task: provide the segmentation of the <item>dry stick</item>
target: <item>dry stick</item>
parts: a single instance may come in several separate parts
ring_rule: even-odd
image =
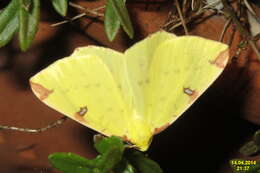
[[[256,54],[257,57],[260,61],[260,53],[256,46],[255,42],[252,39],[252,37],[250,33],[245,29],[243,27],[232,8],[228,3],[227,0],[221,0],[226,11],[230,16],[232,20],[236,25],[242,36],[247,40],[248,40],[249,43],[252,48]]]
[[[175,2],[179,16],[181,20],[184,30],[186,35],[189,35],[188,31],[184,18],[182,14],[182,12],[180,8],[179,0],[175,0]]]
[[[86,12],[100,17],[105,15],[101,13],[96,12],[99,10],[105,8],[105,6],[98,7],[94,9],[89,9],[74,3],[70,2],[69,1],[69,5],[75,8],[82,10]]]
[[[72,18],[68,20],[66,20],[56,23],[50,25],[51,27],[55,27],[61,25],[75,20],[80,18],[87,15],[85,14],[87,13],[82,13],[78,15],[73,17],[74,18]]]
[[[195,14],[194,16],[189,17],[185,19],[186,23],[192,22],[192,20],[196,18],[202,14],[208,9],[212,9],[211,5],[213,4],[208,4],[198,10]],[[181,22],[174,21],[178,23],[176,23],[168,29],[170,31],[182,25],[182,23],[181,19],[179,19],[177,20]],[[205,19],[215,15],[216,14],[218,13],[216,12],[220,13],[224,13],[220,10],[216,11],[215,9],[214,12],[205,17],[202,17]],[[171,20],[165,24],[164,24],[163,28],[164,26],[164,28],[172,24],[173,23],[175,22]]]
[[[86,11],[82,13],[73,17],[73,18],[66,20],[56,23],[52,24],[51,26],[53,27],[61,25],[75,20],[80,18],[84,16],[87,16],[87,13],[90,13],[95,15],[99,17],[101,16],[105,16],[103,14],[96,12],[99,10],[105,8],[105,6],[101,6],[94,9],[88,9],[77,4],[75,4],[71,2],[70,1],[69,5],[75,8]]]
[[[69,117],[65,117],[65,116],[57,120],[56,121],[49,124],[45,127],[36,129],[24,128],[15,127],[9,126],[0,125],[0,130],[10,130],[23,132],[30,133],[38,133],[43,132],[51,128],[57,127],[58,126],[64,123],[68,118]]]
[[[191,5],[191,9],[194,10],[195,9],[194,0],[192,0]]]
[[[244,3],[248,10],[259,23],[260,23],[260,19],[257,15],[256,13],[247,0],[244,0]]]
[[[183,0],[182,7],[182,11],[184,11],[184,8],[187,3],[188,0]]]
[[[230,25],[232,20],[231,19],[230,17],[225,23],[223,27],[223,29],[220,36],[219,41],[222,42],[225,34],[227,30]]]
[[[195,15],[191,17],[186,19],[187,24],[188,23],[193,21],[193,19],[197,18],[199,16],[203,13],[205,12],[200,11],[202,12],[198,13]],[[182,23],[180,22],[178,23],[177,23],[170,28],[169,31],[170,31],[182,25]],[[215,12],[214,12],[202,18],[205,19],[206,19],[215,15],[217,13]],[[167,24],[168,25],[170,25],[169,21]]]
[[[230,36],[230,38],[227,44],[228,44],[230,47],[233,42],[236,31],[236,29],[233,25],[232,27],[232,32]]]

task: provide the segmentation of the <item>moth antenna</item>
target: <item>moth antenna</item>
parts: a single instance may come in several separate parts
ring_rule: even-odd
[[[10,130],[23,132],[30,133],[40,133],[56,127],[63,124],[63,123],[69,118],[65,116],[51,123],[44,127],[35,129],[27,128],[23,128],[10,126],[0,125],[0,130]]]

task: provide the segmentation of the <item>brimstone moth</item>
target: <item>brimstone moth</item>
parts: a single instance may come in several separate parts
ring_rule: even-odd
[[[95,46],[90,46],[77,48],[71,56],[62,59],[55,62],[51,65],[38,73],[30,79],[31,88],[38,98],[49,106],[84,125],[101,133],[108,136],[118,136],[131,143],[139,149],[145,151],[149,147],[152,137],[166,128],[178,118],[215,80],[223,70],[227,63],[228,59],[228,46],[219,42],[214,41],[195,36],[182,36],[178,37],[173,34],[164,31],[159,31],[134,45],[122,53],[106,48]]]

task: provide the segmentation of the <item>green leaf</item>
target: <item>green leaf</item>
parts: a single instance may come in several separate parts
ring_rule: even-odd
[[[54,8],[60,15],[65,16],[66,16],[68,7],[68,0],[51,0],[52,2],[52,4]]]
[[[117,147],[113,147],[111,148],[110,148],[107,152],[100,156],[96,159],[97,163],[97,168],[98,168],[104,172],[102,173],[107,173],[111,171],[115,166],[116,165],[122,160],[122,156],[123,154],[119,148]]]
[[[109,40],[109,41],[113,41],[120,27],[120,21],[115,12],[112,5],[112,0],[108,0],[106,5],[105,14],[105,21],[104,19],[105,31],[107,36]]]
[[[131,152],[127,153],[126,157],[132,165],[136,168],[138,173],[163,173],[163,172],[159,165],[154,161],[145,156],[144,154],[138,151],[129,151]]]
[[[32,42],[36,34],[38,27],[40,12],[40,0],[20,0],[19,20],[19,37],[20,47],[22,51],[26,51],[28,49]]]
[[[96,161],[98,166],[97,167],[101,169],[104,172],[108,172],[112,170],[122,159],[123,154],[125,147],[122,140],[118,137],[112,136],[113,137],[105,138],[104,138],[96,143],[94,145],[97,150],[101,155],[102,156],[97,157]]]
[[[105,14],[105,21],[104,19],[105,31],[107,36],[109,40],[109,41],[113,41],[116,35],[117,34],[120,27],[120,21],[115,11],[114,10],[112,3],[112,0],[108,0],[106,5]],[[124,4],[125,2],[125,0],[124,0]]]
[[[124,170],[123,169],[121,173],[136,173],[136,171],[134,167],[133,167],[128,161]],[[118,173],[120,173],[119,171]]]
[[[99,142],[105,138],[106,138],[106,137],[100,134],[96,134],[96,136],[95,134],[93,138],[94,144]]]
[[[131,21],[130,20],[127,9],[126,8],[125,4],[123,0],[109,0],[111,3],[113,7],[114,11],[118,18],[124,30],[128,35],[131,38],[133,38],[134,32]]]
[[[117,137],[112,137],[108,138],[104,138],[99,141],[95,144],[95,146],[101,154],[96,157],[95,159],[89,160],[74,154],[70,153],[55,153],[49,156],[49,159],[53,166],[61,171],[65,173],[90,173],[88,172],[95,173],[110,173],[113,168],[122,160],[122,157],[124,149],[124,145],[121,139]]]
[[[92,169],[95,168],[96,164],[95,160],[89,160],[75,154],[71,153],[54,153],[50,155],[49,155],[48,159],[55,168],[63,172],[64,173],[87,173],[91,172]]]
[[[247,143],[240,148],[239,152],[246,156],[250,156],[257,153],[258,151],[259,153],[259,148],[255,143],[254,141],[251,141]]]
[[[120,161],[122,162],[120,162],[114,167],[113,172],[120,173],[137,173],[134,167],[124,158]]]
[[[260,146],[260,130],[259,130],[255,132],[254,137],[254,141],[256,145]]]
[[[11,39],[14,34],[17,30],[19,25],[18,20],[19,2],[19,0],[12,0],[5,9],[1,11],[0,16],[0,47],[1,47],[7,44]]]
[[[108,138],[107,137],[100,140],[94,144],[94,146],[96,149],[100,154],[104,154],[113,148],[115,148],[115,147],[119,149],[121,153],[122,152],[123,154],[123,150],[124,152],[125,147],[122,140],[118,137],[113,136]]]

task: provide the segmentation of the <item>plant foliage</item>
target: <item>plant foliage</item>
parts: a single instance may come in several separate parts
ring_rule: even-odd
[[[0,47],[5,46],[12,38],[18,31],[19,43],[20,47],[22,51],[27,51],[34,39],[37,31],[40,18],[40,0],[11,0],[5,8],[1,10],[0,15]],[[133,38],[134,33],[133,29],[127,9],[126,10],[125,0],[107,0],[107,3],[105,13],[105,19],[104,23],[105,27],[105,31],[109,40],[113,41],[121,25],[130,38]],[[54,9],[62,16],[66,16],[68,8],[68,0],[50,0]]]
[[[72,153],[54,153],[49,156],[49,160],[54,167],[64,173],[113,173],[111,172],[118,173],[161,173],[163,172],[157,163],[147,157],[141,152],[137,151],[133,149],[127,149],[127,145],[124,144],[120,138],[113,136],[109,138],[105,137],[100,140],[96,141],[94,145],[95,149],[97,150],[99,154],[96,158],[92,159],[87,159]]]

